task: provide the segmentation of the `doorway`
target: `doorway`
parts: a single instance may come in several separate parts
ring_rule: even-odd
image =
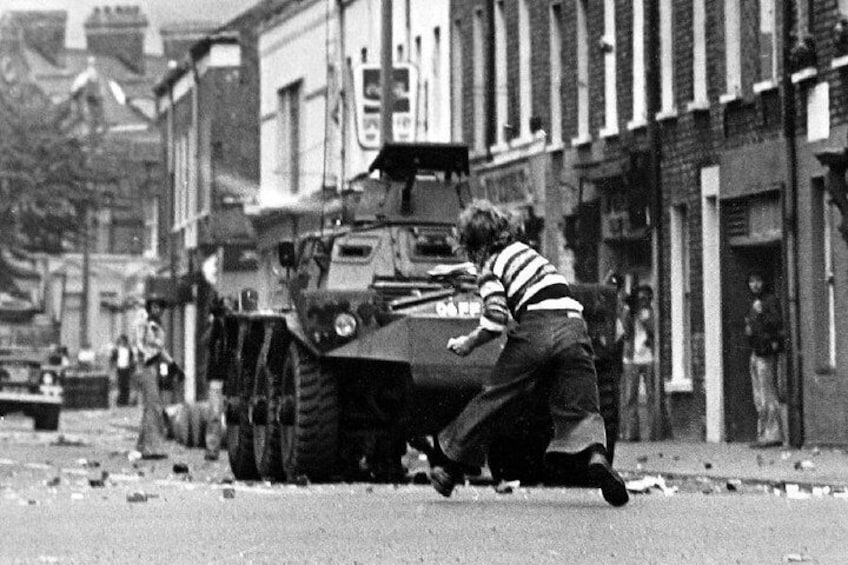
[[[757,416],[754,404],[749,369],[750,349],[745,331],[745,317],[750,306],[750,295],[747,285],[748,275],[753,271],[759,271],[765,277],[770,291],[780,298],[783,288],[783,268],[780,241],[775,241],[756,245],[728,246],[722,261],[722,296],[724,351],[723,358],[724,386],[725,427],[726,441],[754,442],[757,434]]]

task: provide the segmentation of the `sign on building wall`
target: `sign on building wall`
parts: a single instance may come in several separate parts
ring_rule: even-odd
[[[354,69],[354,99],[358,141],[361,147],[368,149],[378,149],[381,143],[381,67],[375,64],[362,64]],[[410,142],[415,140],[418,82],[418,71],[411,63],[396,63],[393,72],[393,114],[392,133],[395,141]]]

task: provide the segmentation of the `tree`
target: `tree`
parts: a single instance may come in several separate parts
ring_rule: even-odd
[[[23,82],[9,84],[0,78],[0,250],[19,258],[34,252],[60,253],[76,246],[85,232],[85,209],[96,202],[96,185],[108,182],[111,176],[91,158],[88,139],[79,139],[68,127],[71,104],[53,105],[35,85]],[[0,289],[13,293],[16,289],[14,268],[3,258],[5,253],[0,253]]]

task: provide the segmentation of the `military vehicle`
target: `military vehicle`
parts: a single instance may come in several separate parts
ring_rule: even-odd
[[[457,253],[455,223],[459,211],[470,201],[468,151],[462,144],[386,144],[369,169],[379,172],[379,178],[367,178],[344,226],[279,243],[279,261],[288,271],[289,307],[273,311],[239,310],[223,315],[226,412],[230,464],[236,479],[325,480],[342,478],[395,479],[402,475],[401,459],[409,443],[426,452],[432,435],[453,418],[483,386],[500,349],[500,342],[493,342],[463,359],[446,350],[447,338],[466,333],[478,324],[482,304],[466,259]],[[521,438],[512,436],[493,446],[489,464],[497,476],[537,477],[543,451],[524,449]],[[588,321],[598,343],[614,343],[615,289],[576,288],[584,301]],[[606,388],[607,428],[617,428],[617,374]],[[545,426],[543,419],[526,425]],[[613,442],[616,429],[608,429]]]

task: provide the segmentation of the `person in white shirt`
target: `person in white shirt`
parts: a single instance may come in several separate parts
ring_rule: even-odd
[[[118,389],[117,406],[125,406],[129,405],[131,384],[132,376],[135,370],[135,357],[126,334],[121,334],[118,339],[112,354],[112,363],[116,371]]]
[[[624,325],[624,366],[621,385],[621,439],[625,441],[640,441],[639,391],[641,382],[644,381],[648,407],[653,407],[655,403],[656,385],[654,363],[654,313],[652,305],[653,291],[649,285],[640,285],[635,290],[629,308],[625,308]],[[655,417],[654,410],[648,409],[649,419],[647,430],[649,439],[657,439],[660,432],[660,426]]]

